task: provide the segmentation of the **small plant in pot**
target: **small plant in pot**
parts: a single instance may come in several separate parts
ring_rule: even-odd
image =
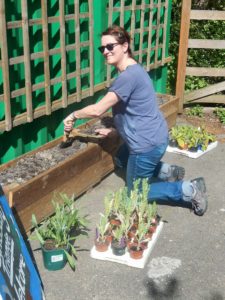
[[[120,226],[116,228],[113,232],[113,237],[111,245],[111,248],[114,255],[121,256],[125,254],[126,248],[126,241],[125,232],[123,224],[120,225]]]
[[[100,252],[104,252],[108,250],[108,247],[110,243],[109,237],[111,237],[110,229],[109,226],[108,217],[100,213],[100,219],[99,223],[96,228],[95,248],[95,249]]]
[[[57,270],[61,269],[66,265],[67,260],[72,270],[75,270],[76,260],[75,261],[76,251],[73,245],[77,237],[83,234],[87,234],[86,230],[86,226],[88,222],[86,217],[79,216],[79,210],[74,207],[74,197],[69,197],[64,193],[56,193],[53,198],[52,202],[54,209],[54,215],[47,218],[39,225],[35,216],[36,215],[32,215],[32,223],[34,227],[34,235],[31,236],[30,239],[36,239],[40,242],[42,250],[44,265],[48,270]]]
[[[149,239],[147,238],[146,237],[149,227],[147,223],[139,223],[135,238],[133,244],[130,245],[129,249],[130,257],[134,259],[140,259],[143,257],[143,253],[147,246]]]
[[[205,151],[207,148],[209,143],[215,141],[215,136],[209,133],[202,127],[196,127],[185,125],[178,125],[174,127],[173,127],[170,132],[170,140],[174,140],[178,143],[178,147],[181,149],[185,149],[191,151],[196,151],[200,150]]]
[[[105,213],[108,217],[108,219],[111,225],[114,226],[118,226],[121,224],[121,220],[119,218],[119,213],[121,201],[122,191],[122,189],[121,189],[114,193],[111,193],[105,197],[104,202],[105,209]]]
[[[154,202],[149,206],[148,217],[149,231],[150,233],[154,233],[155,232],[160,221],[160,217],[157,213],[157,206],[156,202]]]

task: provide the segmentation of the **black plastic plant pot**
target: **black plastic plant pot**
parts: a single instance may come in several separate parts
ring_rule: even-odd
[[[198,151],[198,147],[197,146],[195,147],[190,147],[188,150],[191,152],[197,152]]]
[[[125,254],[126,249],[126,245],[120,245],[119,242],[115,241],[112,241],[111,247],[113,254],[117,256],[121,256]]]
[[[169,142],[169,146],[172,147],[178,147],[178,144],[176,140],[174,139],[170,139]]]
[[[188,148],[190,149],[187,149],[191,152],[197,152],[197,151],[202,149],[202,146],[200,145],[197,146]]]

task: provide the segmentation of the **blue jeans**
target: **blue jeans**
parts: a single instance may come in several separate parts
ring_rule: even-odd
[[[160,172],[164,164],[161,160],[166,150],[168,144],[167,143],[157,146],[152,150],[146,153],[130,154],[128,149],[126,145],[124,144],[120,147],[115,157],[115,161],[116,165],[120,168],[126,168],[126,183],[129,190],[132,189],[134,180],[139,179],[148,178],[150,183],[149,202],[155,201],[164,204],[173,203],[182,205],[183,201],[190,202],[192,197],[193,191],[192,186],[190,182],[186,182],[180,181],[170,182],[162,181],[162,177]],[[159,180],[157,182],[153,182],[152,178],[156,178]]]

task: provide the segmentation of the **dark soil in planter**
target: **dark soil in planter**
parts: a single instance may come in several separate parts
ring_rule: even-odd
[[[34,154],[29,155],[29,154],[20,159],[12,166],[0,172],[0,182],[2,186],[10,185],[12,183],[23,184],[43,172],[55,166],[59,163],[83,149],[87,148],[87,143],[74,139],[72,145],[66,148],[60,148],[60,144],[56,145],[56,146],[49,149],[44,150]],[[83,132],[93,134],[96,128],[100,128],[109,127],[113,126],[112,117],[105,117],[100,120],[96,121],[93,125],[88,126]]]
[[[58,145],[54,147],[37,153],[32,155],[27,155],[23,158],[19,159],[14,166],[8,168],[0,172],[0,182],[2,186],[4,186],[13,183],[23,184],[24,183],[43,172],[53,167],[70,156],[83,149],[87,147],[87,143],[82,143],[76,139],[71,146],[67,148],[61,149]]]

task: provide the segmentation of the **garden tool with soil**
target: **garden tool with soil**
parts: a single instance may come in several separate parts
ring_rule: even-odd
[[[62,141],[59,147],[62,148],[66,148],[72,145],[74,140],[78,138],[84,142],[94,142],[96,143],[101,141],[105,137],[95,132],[96,129],[103,128],[109,128],[113,126],[113,120],[111,116],[106,115],[102,118],[96,122],[95,120],[93,123],[93,119],[90,123],[86,123],[84,127],[82,128],[75,128],[71,130],[73,131],[68,132],[64,132],[64,136]]]
[[[63,140],[59,146],[61,148],[66,148],[71,146],[76,138],[77,138],[83,141],[90,142],[98,142],[105,137],[94,132],[89,132],[91,131],[87,129],[81,130],[76,128],[69,132],[65,132],[63,138]]]

